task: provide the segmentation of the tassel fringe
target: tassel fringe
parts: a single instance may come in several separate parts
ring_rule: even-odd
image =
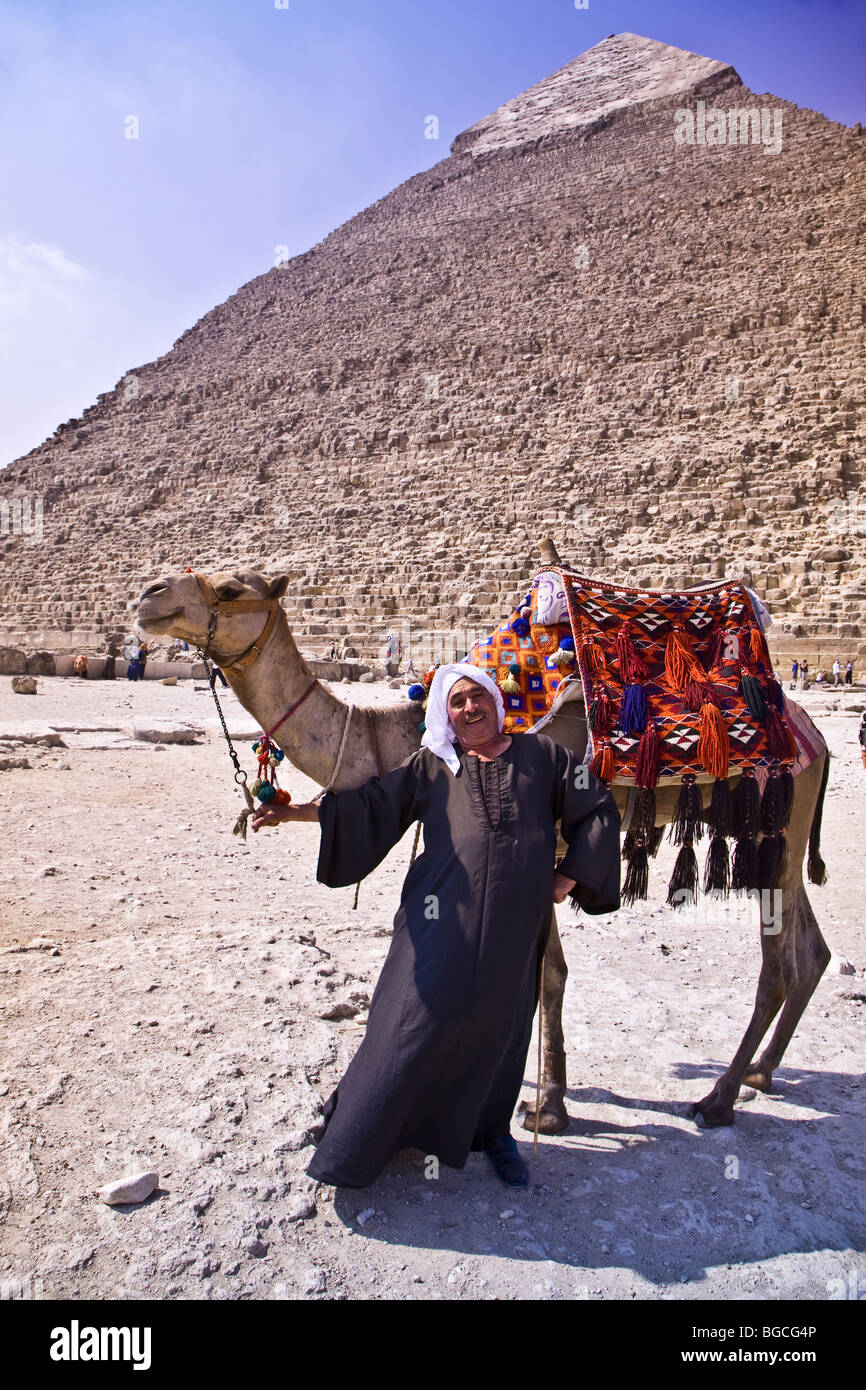
[[[707,823],[709,828],[714,836],[728,837],[731,833],[733,810],[732,801],[728,779],[717,779],[713,785],[710,807],[707,816]]]
[[[648,895],[648,860],[646,843],[641,839],[636,841],[633,851],[630,858],[621,896],[623,904],[630,905],[637,900],[645,900]]]
[[[699,880],[697,860],[691,841],[687,841],[682,846],[677,857],[669,884],[667,900],[668,905],[678,908],[683,907],[687,901],[696,902]]]
[[[670,838],[677,846],[702,837],[703,831],[701,820],[702,812],[702,799],[693,774],[685,774],[682,779],[682,784],[674,816],[670,828]]]
[[[728,898],[731,886],[731,873],[729,849],[726,841],[721,835],[715,834],[711,840],[705,865],[704,882],[704,892],[711,896]]]

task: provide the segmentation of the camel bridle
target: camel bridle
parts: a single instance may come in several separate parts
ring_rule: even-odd
[[[262,653],[274,630],[280,605],[278,599],[265,597],[229,599],[221,599],[207,576],[188,569],[196,580],[209,613],[208,633],[205,645],[201,653],[204,660],[210,658],[219,618],[245,612],[267,612],[269,616],[261,633],[247,648],[231,660],[221,661],[214,657],[221,670],[229,675],[238,676],[243,675]]]

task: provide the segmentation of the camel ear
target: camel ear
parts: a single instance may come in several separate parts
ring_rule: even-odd
[[[289,580],[287,575],[282,575],[270,582],[268,586],[268,597],[274,599],[279,599],[284,596],[288,588]]]

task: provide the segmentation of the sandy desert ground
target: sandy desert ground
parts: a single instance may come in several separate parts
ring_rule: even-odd
[[[570,973],[564,1014],[569,1053],[569,1131],[531,1151],[531,1137],[514,1126],[534,1179],[525,1193],[501,1187],[482,1156],[428,1180],[421,1154],[405,1153],[365,1192],[320,1188],[304,1176],[320,1107],[358,1044],[410,856],[411,833],[362,887],[356,912],[351,889],[331,891],[316,883],[317,826],[286,826],[239,843],[230,833],[239,802],[208,694],[193,687],[40,679],[37,696],[16,696],[0,681],[0,769],[4,847],[0,964],[3,1049],[0,1061],[0,1278],[5,1296],[202,1299],[823,1299],[866,1294],[864,1015],[864,786],[856,733],[865,694],[810,691],[803,699],[828,739],[834,759],[822,837],[831,880],[809,893],[834,956],[785,1058],[772,1094],[741,1095],[734,1128],[699,1130],[685,1113],[732,1056],[750,1014],[759,958],[758,929],[751,904],[702,904],[679,915],[663,906],[670,852],[663,850],[646,905],[596,920],[560,913]],[[159,1188],[142,1206],[110,1208],[94,1195],[101,1183],[144,1168],[159,1173]],[[249,767],[254,721],[230,699],[229,722]],[[382,686],[341,685],[343,698],[394,701],[402,696]],[[298,801],[317,789],[292,768],[284,780]],[[525,1094],[532,1095],[534,1052],[530,1052]]]

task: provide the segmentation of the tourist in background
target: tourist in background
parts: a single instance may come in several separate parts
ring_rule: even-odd
[[[837,657],[834,661],[832,669],[834,680],[834,686],[838,686],[842,684],[842,673],[841,664]]]
[[[866,769],[866,711],[861,716],[859,731],[859,741],[861,748],[861,758],[864,769]]]
[[[804,692],[808,687],[808,675],[809,669],[807,660],[803,660],[800,664],[801,688]]]
[[[850,660],[846,663],[844,680],[846,685],[851,686],[853,681],[853,664]]]
[[[795,659],[792,663],[792,676],[790,689],[795,690],[797,687],[797,683],[799,668],[799,662]]]

